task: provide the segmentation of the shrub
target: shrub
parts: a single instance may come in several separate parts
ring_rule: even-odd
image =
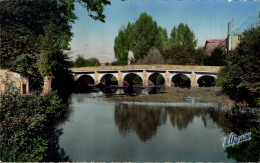
[[[0,149],[1,147],[0,156],[0,161],[42,161],[46,157],[46,153],[48,146],[48,131],[52,132],[51,128],[58,117],[61,110],[63,110],[63,106],[61,103],[59,98],[55,92],[51,93],[45,96],[40,96],[39,94],[27,95],[25,96],[20,94],[18,90],[13,86],[11,81],[7,79],[4,83],[6,88],[5,93],[0,94],[0,137]]]

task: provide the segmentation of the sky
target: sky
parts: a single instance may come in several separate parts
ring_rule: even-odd
[[[236,1],[228,0],[128,0],[124,1],[118,0],[111,0],[111,5],[105,7],[104,15],[106,16],[105,23],[94,20],[88,16],[87,10],[77,3],[75,6],[75,13],[78,18],[72,26],[72,30],[74,36],[70,44],[71,49],[70,56],[73,60],[77,55],[81,55],[85,58],[97,57],[102,63],[107,62],[111,62],[115,60],[114,53],[114,40],[118,33],[119,29],[123,26],[127,26],[128,22],[134,23],[139,17],[141,13],[145,12],[153,18],[157,23],[157,25],[167,29],[168,34],[169,36],[173,27],[181,23],[188,24],[189,28],[193,31],[198,42],[197,47],[203,47],[206,40],[219,39],[225,39],[227,36],[228,21],[232,21],[232,30],[234,30],[250,16],[258,16],[260,11],[260,0],[253,0],[249,1],[245,0],[241,1],[237,0]]]

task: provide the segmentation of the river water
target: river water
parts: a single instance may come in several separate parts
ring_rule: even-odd
[[[144,161],[236,161],[236,159],[229,157],[227,152],[222,146],[224,136],[226,136],[233,130],[234,125],[226,115],[212,106],[212,104],[200,106],[180,103],[166,104],[155,103],[151,104],[139,103],[119,103],[108,101],[102,93],[89,93],[87,94],[72,94],[69,100],[69,107],[68,118],[58,126],[58,129],[62,129],[63,133],[59,139],[59,145],[66,153],[72,161]]]

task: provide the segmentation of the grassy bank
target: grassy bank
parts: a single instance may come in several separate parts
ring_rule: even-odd
[[[183,102],[185,101],[185,97],[189,97],[187,96],[193,97],[196,101],[214,103],[219,103],[220,88],[213,87],[211,88],[167,88],[163,90],[162,89],[162,94],[143,95],[127,96],[108,96],[107,99],[111,101],[124,102],[122,101],[133,102]]]

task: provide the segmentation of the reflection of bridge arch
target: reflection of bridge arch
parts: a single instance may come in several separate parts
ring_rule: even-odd
[[[147,82],[148,86],[159,85],[164,85],[165,83],[165,79],[163,74],[155,72],[156,73],[151,74],[148,78],[148,84]]]
[[[101,78],[99,83],[100,83],[107,85],[118,85],[118,80],[116,76],[112,74],[104,74]]]
[[[78,84],[81,86],[95,85],[94,84],[94,78],[89,75],[81,75],[77,80]]]
[[[191,81],[189,76],[185,74],[179,73],[181,74],[177,74],[172,77],[171,82],[171,86],[178,87],[189,87],[187,88],[191,87]]]
[[[215,86],[215,83],[216,77],[212,75],[205,75],[200,77],[199,77],[197,81],[197,83],[199,86],[200,87],[208,87]]]
[[[137,84],[141,84],[142,86],[142,80],[141,76],[135,73],[129,73],[125,75],[123,79],[123,85],[128,86],[126,85]]]

